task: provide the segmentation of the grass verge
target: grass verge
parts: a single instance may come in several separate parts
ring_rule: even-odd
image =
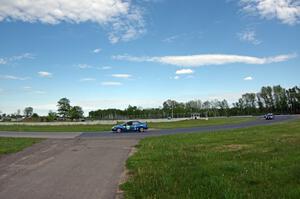
[[[166,129],[185,128],[193,127],[212,126],[219,125],[232,124],[236,124],[245,122],[252,121],[256,119],[256,117],[229,117],[225,118],[211,118],[208,120],[189,120],[174,122],[169,122],[153,123],[149,123],[149,125],[151,128],[160,129]]]
[[[127,164],[130,174],[129,180],[121,186],[125,193],[125,198],[245,198],[300,198],[300,120],[268,126],[255,127],[246,129],[214,133],[176,135],[150,138],[147,138],[141,141],[138,146],[138,152],[127,160]]]
[[[75,125],[45,126],[39,126],[17,125],[0,125],[0,131],[6,131],[29,132],[93,132],[110,131],[112,126],[113,125]],[[174,122],[149,123],[149,128],[162,129],[187,128],[189,127],[210,126],[214,125],[233,124],[245,122],[250,121],[255,119],[255,117],[237,118],[231,117],[233,118],[216,118],[207,120],[190,120]]]
[[[0,141],[0,156],[4,154],[14,153],[22,150],[25,148],[30,146],[36,143],[41,141],[43,139],[27,138],[2,138],[1,136]]]
[[[26,132],[96,132],[107,131],[111,130],[112,125],[63,125],[53,126],[49,125],[45,126],[41,126],[35,125],[36,126],[26,125],[0,125],[0,131],[7,131]]]

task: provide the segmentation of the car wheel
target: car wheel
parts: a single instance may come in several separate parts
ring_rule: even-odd
[[[139,131],[140,132],[144,132],[144,128],[140,128]]]
[[[121,129],[117,129],[116,133],[117,131],[117,133],[121,133]]]

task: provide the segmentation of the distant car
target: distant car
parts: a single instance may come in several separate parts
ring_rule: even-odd
[[[143,132],[148,129],[148,124],[146,123],[141,122],[137,121],[130,121],[128,122],[127,122],[123,124],[117,125],[112,127],[112,131],[115,132],[119,133],[124,132]]]
[[[273,120],[274,119],[274,115],[271,113],[269,113],[264,116],[266,120]]]

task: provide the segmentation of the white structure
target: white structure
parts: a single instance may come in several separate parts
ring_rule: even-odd
[[[201,117],[199,113],[192,113],[191,115],[191,119],[200,119],[200,117]]]
[[[204,120],[208,120],[208,117],[201,117],[201,114],[199,113],[192,113],[191,115],[191,119],[196,119],[194,120],[199,119]]]

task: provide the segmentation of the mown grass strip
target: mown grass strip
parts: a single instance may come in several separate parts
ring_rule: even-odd
[[[254,117],[229,117],[227,118],[211,118],[207,120],[190,120],[174,122],[169,122],[153,123],[149,123],[149,124],[151,128],[160,129],[168,129],[183,128],[196,127],[211,126],[220,125],[231,124],[235,124],[252,121],[258,118]]]

